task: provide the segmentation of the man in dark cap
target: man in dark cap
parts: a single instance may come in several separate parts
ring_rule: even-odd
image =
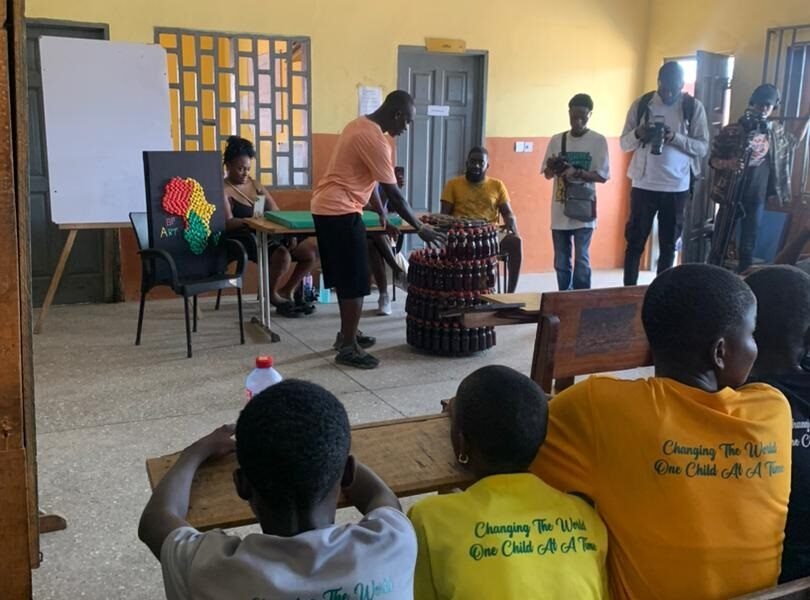
[[[807,131],[807,119],[800,121],[797,133],[788,132],[780,121],[770,120],[772,112],[779,106],[780,98],[777,88],[769,83],[757,87],[751,95],[747,109],[738,121],[724,128],[714,140],[709,166],[719,171],[713,181],[712,198],[721,205],[737,200],[739,204],[728,208],[736,211],[735,218],[739,218],[738,272],[745,272],[752,264],[755,247],[766,199],[775,207],[784,207],[790,204],[792,159],[793,152]],[[745,187],[734,197],[733,187],[735,180]],[[727,240],[720,240],[720,236],[716,235],[712,245],[727,245]]]
[[[630,108],[620,142],[622,150],[634,153],[626,174],[632,181],[630,215],[625,229],[626,247],[624,270],[624,285],[637,285],[640,261],[654,220],[657,216],[660,255],[657,266],[658,274],[673,265],[676,243],[682,232],[684,208],[690,194],[691,180],[700,174],[702,157],[708,153],[709,141],[706,112],[700,101],[683,92],[684,74],[682,67],[676,62],[667,62],[659,69],[657,90],[645,94],[635,101]]]

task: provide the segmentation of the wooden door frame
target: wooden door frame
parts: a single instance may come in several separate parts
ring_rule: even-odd
[[[13,597],[25,598],[31,595],[31,569],[37,567],[40,559],[37,505],[35,428],[34,412],[29,238],[28,177],[27,88],[25,58],[24,0],[7,0],[0,5],[1,40],[0,114],[4,115],[0,124],[0,177],[3,181],[0,197],[3,207],[0,213],[0,258],[8,281],[0,293],[0,309],[4,322],[4,330],[0,336],[0,349],[5,365],[0,377],[0,475],[3,479],[0,497],[0,577],[4,582],[4,592]]]
[[[479,89],[481,96],[478,113],[475,117],[479,129],[473,137],[478,145],[484,146],[486,137],[486,125],[489,59],[489,50],[469,49],[462,53],[447,53],[429,52],[424,46],[400,45],[398,48],[396,81],[398,87],[402,70],[403,57],[418,57],[431,56],[442,57],[449,56],[472,57],[476,59],[480,84]]]

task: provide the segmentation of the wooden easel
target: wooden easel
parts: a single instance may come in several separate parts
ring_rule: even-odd
[[[68,236],[62,250],[55,270],[51,280],[42,306],[33,331],[37,335],[42,331],[47,314],[57,291],[69,257],[71,253],[77,234],[79,230],[118,229],[129,227],[129,223],[89,223],[87,224],[58,224],[59,230],[68,230]]]

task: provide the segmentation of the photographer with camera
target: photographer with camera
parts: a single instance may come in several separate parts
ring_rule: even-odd
[[[624,270],[624,285],[637,285],[640,262],[654,219],[658,215],[660,253],[657,268],[658,274],[673,265],[676,241],[682,233],[684,208],[689,197],[692,178],[700,174],[702,157],[708,152],[709,136],[705,109],[700,101],[683,92],[684,76],[682,67],[677,62],[667,62],[658,71],[658,90],[643,95],[633,103],[629,110],[621,139],[621,148],[626,152],[634,152],[626,175],[632,180],[630,215],[625,229],[626,247]]]
[[[553,195],[551,205],[551,224],[554,253],[554,263],[559,291],[591,288],[591,270],[589,256],[589,249],[593,232],[596,226],[596,183],[604,183],[610,176],[608,145],[604,136],[588,128],[588,124],[593,108],[593,101],[588,94],[576,94],[568,103],[570,130],[556,134],[552,137],[547,148],[542,171],[546,179],[554,178]]]
[[[715,138],[709,163],[715,171],[710,197],[721,206],[716,221],[709,262],[721,265],[725,262],[725,254],[736,224],[739,220],[738,273],[750,269],[766,199],[774,206],[787,206],[790,202],[790,179],[793,151],[806,132],[808,119],[797,120],[801,132],[797,135],[788,132],[780,121],[770,120],[772,112],[780,105],[779,89],[770,84],[762,84],[754,90],[746,110],[737,122],[726,126]]]

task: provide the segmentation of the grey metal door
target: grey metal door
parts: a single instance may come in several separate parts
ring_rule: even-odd
[[[697,76],[695,90],[695,96],[706,108],[710,140],[729,122],[730,96],[733,60],[730,56],[701,51],[697,51]],[[715,207],[709,196],[711,177],[707,155],[703,160],[701,175],[696,179],[691,200],[687,206],[684,222],[683,242],[684,262],[705,262],[710,249],[712,228],[715,215]]]
[[[39,49],[39,37],[50,36],[107,39],[107,32],[103,26],[67,25],[31,22],[27,27],[26,54],[29,104],[29,185],[32,282],[32,301],[35,306],[41,306],[68,232],[61,230],[51,222],[47,158]],[[114,295],[113,272],[116,245],[111,231],[84,230],[79,232],[55,297],[54,303],[100,302],[112,300]],[[76,152],[81,154],[83,145],[93,143],[92,138],[76,140]],[[87,164],[83,177],[95,177],[92,164]]]
[[[447,180],[464,172],[466,154],[471,147],[482,144],[483,134],[484,76],[485,55],[446,55],[427,52],[423,49],[399,48],[398,87],[408,91],[414,98],[416,105],[416,117],[408,132],[398,139],[398,164],[405,166],[406,172],[405,197],[416,211],[439,212],[441,191]],[[431,112],[440,114],[431,117]]]

